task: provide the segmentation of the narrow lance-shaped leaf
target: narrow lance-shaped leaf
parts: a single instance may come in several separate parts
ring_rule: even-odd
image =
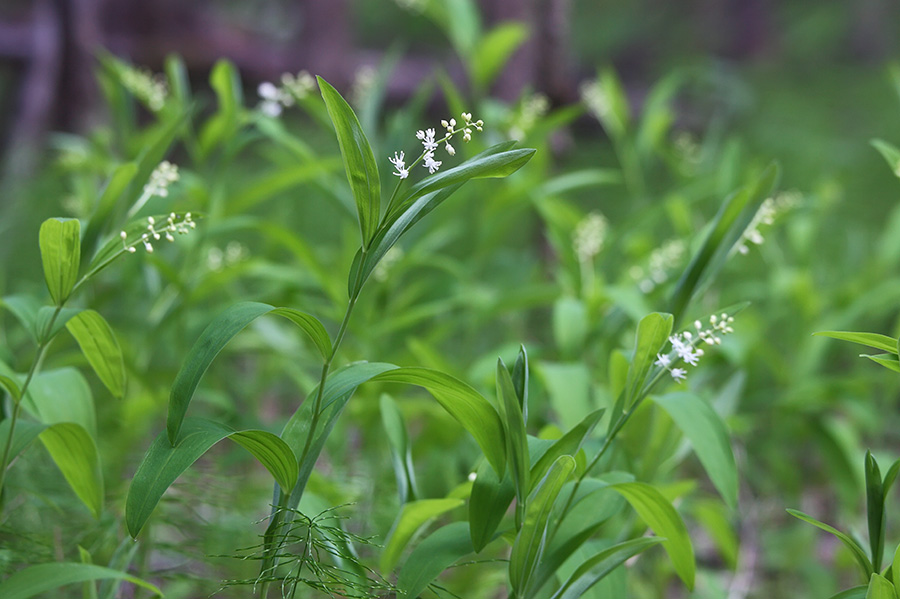
[[[512,372],[512,380],[521,408],[523,416],[523,420],[527,425],[528,415],[528,397],[529,375],[529,369],[527,353],[524,346],[521,346]]]
[[[665,344],[672,330],[674,319],[671,314],[663,314],[654,312],[643,318],[638,324],[632,361],[628,371],[626,383],[626,395],[624,407],[626,411],[638,400],[651,367],[656,359],[657,355]]]
[[[868,531],[873,567],[876,572],[880,570],[883,555],[885,530],[885,516],[883,480],[877,463],[871,452],[867,450],[865,458],[865,472],[867,516]]]
[[[787,509],[788,513],[795,517],[813,525],[833,535],[841,541],[854,557],[861,569],[864,580],[868,580],[871,574],[875,572],[873,565],[866,554],[865,550],[855,541],[850,537],[827,524],[821,522],[798,510],[791,509]]]
[[[737,507],[738,483],[737,469],[727,428],[722,420],[712,407],[693,393],[685,392],[678,392],[656,397],[652,400],[665,410],[688,439],[714,485],[728,506],[733,509]]]
[[[670,311],[675,317],[675,326],[684,318],[686,309],[690,300],[724,265],[732,249],[739,240],[753,219],[762,203],[772,192],[778,176],[778,168],[773,164],[766,168],[756,180],[731,196],[725,201],[713,220],[712,226],[702,245],[680,278],[669,301]]]
[[[396,402],[386,394],[382,394],[379,405],[383,424],[390,446],[394,471],[397,482],[400,504],[404,504],[408,501],[417,499],[417,494],[415,476],[412,460],[410,443],[404,419]]]
[[[629,503],[643,521],[659,536],[664,537],[663,546],[669,556],[675,570],[688,589],[693,589],[696,568],[693,548],[685,524],[670,502],[656,489],[648,484],[637,482],[629,482],[609,486],[622,495]]]
[[[554,594],[550,599],[577,599],[581,597],[594,585],[615,569],[632,557],[665,540],[659,537],[642,537],[614,545],[602,551],[579,566],[566,582]]]
[[[375,233],[380,217],[380,204],[381,184],[377,167],[372,150],[356,115],[337,90],[321,77],[317,77],[321,94],[336,132],[348,180],[356,202],[363,247],[367,247]]]
[[[514,593],[518,596],[526,595],[530,587],[532,577],[539,563],[547,542],[547,531],[553,506],[563,486],[575,469],[575,459],[570,456],[561,456],[554,463],[528,499],[524,522],[517,536],[509,560],[509,579]]]
[[[123,357],[118,343],[110,326],[100,314],[92,310],[85,310],[72,317],[65,325],[75,339],[89,363],[97,374],[101,381],[115,397],[120,398],[124,396],[125,388],[125,370]]]
[[[0,387],[8,393],[15,403],[18,403],[21,397],[21,391],[17,383],[9,377],[0,375]]]
[[[528,447],[524,419],[511,377],[502,359],[498,358],[496,369],[496,386],[501,418],[503,422],[506,441],[506,448],[508,465],[513,481],[517,499],[516,518],[517,527],[521,526],[525,511],[525,501],[529,491],[529,478]]]
[[[886,368],[895,372],[900,372],[900,361],[896,355],[890,354],[882,354],[876,355],[860,354],[860,356],[868,359]]]
[[[387,537],[380,562],[381,571],[386,574],[391,572],[399,560],[401,554],[415,533],[419,530],[430,520],[448,511],[463,505],[464,501],[460,499],[445,498],[447,499],[427,499],[410,502],[403,505],[392,528]]]
[[[39,242],[45,280],[52,299],[57,306],[61,306],[68,298],[77,280],[80,263],[80,222],[76,219],[68,219],[52,218],[45,221],[40,228],[39,237]]]
[[[164,432],[156,438],[135,473],[126,501],[126,524],[132,537],[136,538],[164,493],[179,476],[214,445],[223,439],[228,438],[237,443],[252,454],[273,476],[283,490],[292,489],[298,477],[297,458],[286,443],[274,434],[259,430],[235,431],[222,424],[197,418],[189,418],[184,421],[184,430],[176,446],[171,446]]]
[[[91,564],[68,562],[56,562],[33,565],[14,573],[0,584],[0,596],[4,599],[28,599],[35,596],[64,586],[81,582],[103,579],[118,579],[127,581],[144,588],[162,598],[163,594],[159,588],[148,582],[121,571]]]
[[[255,319],[270,312],[288,319],[296,324],[310,337],[325,359],[331,357],[331,343],[327,333],[319,321],[310,315],[288,308],[276,308],[266,304],[254,302],[241,302],[230,307],[210,323],[190,350],[174,382],[170,396],[167,424],[168,435],[171,445],[175,444],[188,407],[201,378],[213,360],[229,341]]]
[[[898,353],[898,340],[881,334],[861,332],[837,331],[821,331],[813,333],[814,336],[822,336],[851,342],[867,346],[897,355]]]

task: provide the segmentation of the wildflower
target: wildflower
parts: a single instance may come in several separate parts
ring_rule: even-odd
[[[748,254],[750,245],[761,245],[765,239],[760,231],[760,227],[773,225],[777,216],[795,207],[800,201],[800,194],[796,192],[787,192],[779,194],[772,198],[767,198],[761,205],[750,224],[744,232],[740,241],[736,247],[737,251],[744,255]]]
[[[438,161],[434,160],[434,156],[433,152],[426,152],[423,158],[423,166],[428,168],[430,174],[435,173],[440,167],[443,161]]]
[[[609,228],[607,219],[600,212],[591,212],[577,224],[573,237],[573,248],[577,257],[580,262],[588,262],[594,257],[599,254],[605,242],[606,235]]]
[[[637,282],[640,290],[644,293],[648,293],[668,280],[672,270],[681,264],[686,250],[686,244],[681,240],[676,239],[668,241],[651,253],[646,267],[635,265],[629,271],[630,276]]]
[[[686,379],[687,371],[682,368],[671,368],[676,358],[692,366],[697,366],[704,353],[703,349],[695,347],[701,342],[711,345],[721,344],[721,336],[733,332],[732,325],[734,318],[725,313],[717,315],[711,315],[708,328],[699,319],[693,323],[697,334],[687,331],[670,336],[668,340],[672,348],[671,354],[657,354],[657,359],[654,364],[668,371],[676,382],[680,382]]]
[[[167,161],[162,161],[151,174],[148,182],[145,186],[143,192],[148,196],[168,197],[168,187],[179,179],[178,167]]]
[[[408,170],[405,166],[404,156],[404,152],[400,150],[399,155],[396,151],[393,158],[389,158],[389,160],[398,171],[392,174],[399,176],[401,180],[407,178],[409,174]]]
[[[138,99],[154,112],[161,110],[164,106],[168,95],[168,87],[165,78],[161,75],[155,74],[148,70],[127,66],[120,73],[120,79],[123,86]]]
[[[454,156],[456,152],[449,142],[445,144],[445,149],[450,156]]]
[[[424,131],[420,130],[417,132],[416,136],[422,143],[426,154],[434,151],[438,148],[438,144],[435,140],[435,131],[432,127]]]
[[[167,241],[174,242],[174,237],[171,233],[186,234],[197,226],[190,212],[186,213],[183,217],[180,217],[173,212],[167,217],[166,224],[161,228],[157,228],[157,220],[153,217],[148,217],[146,231],[135,241],[129,244],[128,241],[128,233],[123,230],[119,235],[123,243],[123,250],[131,253],[135,253],[137,245],[142,244],[148,253],[152,253],[154,250],[152,242],[160,239],[164,236]]]
[[[361,106],[365,100],[372,92],[376,83],[377,75],[376,69],[370,65],[364,65],[357,70],[354,74],[351,89],[351,103],[357,106]]]
[[[510,136],[517,139],[523,138],[535,125],[543,115],[547,113],[550,105],[547,97],[541,94],[532,94],[521,101],[511,120],[509,132]]]

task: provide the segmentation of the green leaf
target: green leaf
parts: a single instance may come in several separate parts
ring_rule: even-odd
[[[300,327],[313,341],[316,346],[326,359],[331,356],[331,343],[327,333],[319,321],[310,315],[288,308],[276,308],[266,304],[254,302],[241,302],[230,307],[209,324],[189,352],[174,382],[170,396],[167,427],[170,444],[175,444],[188,407],[201,378],[213,360],[229,341],[255,319],[270,312],[288,319]]]
[[[693,548],[685,524],[670,502],[655,488],[647,484],[639,482],[627,482],[610,486],[623,496],[631,505],[638,515],[657,535],[666,539],[662,543],[677,573],[689,590],[693,590],[696,568]]]
[[[40,228],[39,237],[39,242],[45,280],[52,299],[57,306],[62,306],[68,298],[78,278],[78,273],[80,266],[80,222],[76,219],[68,219],[52,218],[45,221]]]
[[[553,506],[563,486],[575,469],[575,461],[573,457],[564,455],[559,457],[529,497],[527,503],[523,524],[516,537],[509,560],[509,580],[515,596],[526,596],[531,586],[531,580],[540,562],[547,543],[547,531]]]
[[[833,535],[840,540],[855,558],[863,573],[863,577],[866,581],[875,571],[873,565],[866,554],[865,550],[854,540],[845,534],[830,526],[815,519],[799,510],[787,509],[786,511],[793,516],[817,527]]]
[[[528,446],[524,420],[521,409],[510,374],[502,360],[498,358],[496,369],[496,384],[498,403],[506,441],[507,464],[509,468],[517,497],[517,524],[521,524],[521,518],[524,514],[525,500],[529,492],[529,481]]]
[[[38,436],[53,460],[74,492],[90,510],[95,517],[99,518],[102,511],[103,497],[103,481],[97,449],[92,436],[79,424],[68,422],[63,422],[49,425]]]
[[[3,307],[10,311],[28,333],[32,336],[33,340],[37,342],[40,337],[37,327],[37,318],[43,303],[36,298],[29,295],[17,294],[0,298],[0,307]]]
[[[105,227],[109,226],[110,216],[116,204],[125,193],[138,172],[138,165],[134,161],[118,165],[104,188],[93,215],[89,219],[82,242],[81,251],[82,255],[89,256],[93,254],[99,237]]]
[[[703,243],[678,281],[669,302],[670,307],[667,311],[675,315],[675,325],[684,318],[686,309],[692,297],[704,287],[718,272],[724,265],[734,247],[739,241],[758,211],[763,201],[771,195],[778,179],[779,169],[773,164],[766,168],[756,180],[727,198],[716,215],[709,231]]]
[[[469,499],[468,514],[472,544],[475,552],[481,552],[492,539],[515,494],[515,489],[509,472],[500,479],[490,463],[485,460],[478,466]]]
[[[714,485],[728,506],[733,509],[737,508],[738,485],[738,474],[726,425],[712,407],[694,394],[689,392],[677,392],[651,398],[665,410],[688,439]]]
[[[172,447],[165,433],[161,433],[154,441],[135,473],[126,501],[126,524],[132,537],[136,538],[164,493],[179,476],[214,445],[223,439],[228,438],[237,443],[252,454],[273,476],[280,487],[286,491],[292,489],[298,477],[297,459],[290,447],[280,438],[271,433],[259,430],[236,431],[222,424],[198,418],[184,419],[183,431],[176,445]]]
[[[38,339],[45,343],[55,337],[58,332],[62,330],[70,319],[82,311],[81,309],[73,308],[55,308],[51,306],[44,306],[38,311],[35,323],[35,333]]]
[[[427,522],[440,515],[464,504],[463,499],[425,499],[407,503],[403,505],[387,537],[380,562],[381,571],[386,574],[390,573],[396,565],[402,552],[416,532],[422,528]]]
[[[490,85],[515,51],[528,37],[528,29],[521,22],[506,22],[498,25],[480,39],[473,54],[477,59],[470,62],[471,76],[475,85],[483,89]]]
[[[516,395],[519,401],[523,415],[523,421],[527,424],[528,416],[528,398],[529,376],[529,367],[527,353],[524,346],[520,346],[519,350],[512,374],[512,380]]]
[[[115,397],[123,398],[125,390],[125,369],[123,357],[118,343],[110,326],[100,314],[93,310],[85,310],[72,317],[65,325],[77,342],[86,358],[102,382]]]
[[[152,584],[141,579],[120,571],[91,564],[68,562],[56,562],[34,565],[14,573],[0,584],[0,595],[5,599],[26,599],[51,590],[67,585],[82,582],[101,579],[118,579],[125,580],[153,592],[159,597],[163,597],[162,591]]]
[[[830,597],[829,599],[866,599],[868,585],[860,585],[840,592]]]
[[[596,408],[591,392],[591,373],[586,364],[582,362],[556,363],[542,361],[538,363],[537,372],[548,392],[551,406],[562,426],[568,428],[575,426]]]
[[[530,477],[532,484],[542,479],[553,463],[562,455],[575,455],[580,449],[582,445],[602,418],[605,412],[605,408],[589,413],[582,421],[554,443],[537,461],[531,468]]]
[[[891,567],[891,578],[895,584],[900,584],[900,545],[898,545],[895,551],[892,562]]]
[[[631,117],[628,99],[623,87],[614,69],[607,67],[598,73],[597,83],[602,91],[607,109],[596,115],[607,133],[617,141],[622,140],[630,127]]]
[[[417,498],[415,474],[411,452],[411,446],[403,416],[396,402],[386,394],[382,394],[380,398],[380,410],[383,424],[390,446],[393,466],[398,487],[400,505]]]
[[[17,383],[9,377],[0,375],[0,385],[10,396],[15,404],[17,404],[21,397],[21,391]]]
[[[36,419],[46,425],[64,422],[73,422],[79,424],[93,436],[96,436],[96,412],[90,386],[80,371],[72,367],[66,367],[42,372],[34,376],[22,402],[23,408]]]
[[[577,298],[567,297],[562,297],[555,302],[553,308],[553,334],[556,345],[565,356],[579,356],[588,331],[587,311],[583,302]]]
[[[867,358],[886,368],[895,372],[900,372],[900,360],[897,355],[891,354],[882,354],[876,355],[860,354],[861,357]]]
[[[216,95],[218,103],[218,110],[204,125],[200,133],[199,142],[202,155],[207,155],[216,147],[228,143],[237,131],[238,125],[238,112],[242,104],[242,88],[240,78],[237,70],[229,60],[220,59],[213,67],[210,74],[210,84]]]
[[[656,355],[662,350],[672,330],[674,319],[671,314],[663,314],[654,312],[643,318],[638,324],[633,355],[626,379],[626,394],[624,410],[628,411],[641,396],[650,369],[656,359]]]
[[[883,480],[877,463],[871,452],[867,450],[865,458],[865,471],[867,518],[868,530],[873,569],[880,572],[884,548],[885,526],[885,513]]]
[[[632,557],[665,540],[658,537],[642,537],[614,545],[600,552],[577,568],[564,585],[558,589],[550,599],[578,599],[590,588],[619,566]]]
[[[353,110],[336,89],[321,77],[317,77],[321,94],[336,132],[348,180],[356,202],[363,247],[368,247],[370,241],[374,236],[379,223],[380,215],[381,184],[377,167],[371,147]]]
[[[868,599],[897,599],[897,594],[894,585],[883,576],[877,573],[873,573],[870,579],[865,598]]]
[[[855,343],[867,346],[897,355],[898,353],[898,340],[887,336],[875,333],[836,331],[821,331],[813,333],[813,336],[823,336]]]
[[[442,407],[462,425],[474,438],[497,473],[501,475],[505,471],[506,457],[506,448],[502,422],[497,412],[490,403],[472,387],[448,374],[431,369],[410,367],[390,370],[373,377],[373,381],[404,383],[424,387],[440,403]]]
[[[473,551],[467,522],[455,522],[438,529],[421,542],[410,554],[399,574],[397,584],[398,588],[409,598],[418,597],[438,575],[457,560]]]
[[[10,447],[8,460],[10,464],[32,441],[34,441],[47,426],[35,422],[19,419],[17,422]],[[9,437],[9,432],[11,420],[8,418],[0,422],[0,447],[6,447]]]
[[[529,161],[535,153],[535,149],[509,149],[516,142],[502,142],[455,167],[441,171],[420,181],[409,188],[397,203],[397,207],[392,210],[386,220],[391,222],[417,199],[432,192],[477,178],[499,178],[506,177],[517,171]]]
[[[891,144],[883,140],[875,139],[870,142],[881,154],[886,161],[892,171],[896,176],[900,177],[900,150]]]

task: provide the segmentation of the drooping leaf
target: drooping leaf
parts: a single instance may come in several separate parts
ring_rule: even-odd
[[[665,410],[688,439],[711,480],[728,506],[733,509],[737,508],[738,481],[738,473],[726,425],[712,407],[694,394],[689,392],[677,392],[651,398]]]
[[[402,383],[420,386],[426,389],[450,415],[454,417],[472,436],[481,448],[487,459],[501,476],[505,469],[506,459],[505,437],[500,417],[491,404],[472,387],[448,374],[433,369],[409,367],[389,370],[372,378],[377,381]]]
[[[685,524],[670,502],[655,488],[645,483],[637,482],[630,482],[612,485],[610,487],[622,495],[631,505],[640,517],[657,535],[666,539],[662,543],[676,572],[688,589],[693,589],[696,567],[693,548]]]
[[[41,225],[39,236],[39,242],[45,280],[52,299],[56,306],[61,306],[68,298],[77,280],[81,257],[80,250],[80,222],[76,219],[70,219],[50,218]]]
[[[75,339],[89,363],[97,374],[101,381],[115,397],[120,398],[124,396],[125,388],[125,367],[121,350],[110,326],[100,314],[93,310],[84,310],[73,317],[66,323],[66,327]]]
[[[176,378],[171,391],[167,421],[167,432],[171,444],[175,444],[188,407],[201,378],[213,360],[229,341],[255,319],[270,312],[288,319],[300,327],[313,341],[316,346],[326,359],[331,356],[331,343],[327,333],[319,321],[310,315],[288,308],[276,308],[266,304],[254,302],[242,302],[232,306],[213,320],[205,329],[188,354]]]
[[[38,436],[73,491],[90,510],[95,517],[99,518],[102,511],[103,499],[103,482],[98,451],[93,439],[83,427],[75,423],[63,422],[47,426]]]
[[[418,597],[438,575],[457,560],[473,551],[467,522],[455,522],[438,529],[417,545],[404,564],[398,577],[397,586],[408,597]]]
[[[358,119],[352,109],[335,88],[321,77],[317,77],[321,94],[336,132],[348,180],[356,202],[363,247],[367,247],[374,235],[378,226],[380,217],[381,185],[377,165],[371,148]]]
[[[864,579],[868,580],[871,574],[874,573],[874,568],[865,551],[857,542],[845,534],[830,526],[815,519],[799,510],[787,509],[786,511],[793,516],[817,527],[833,535],[840,540],[855,558],[862,571]]]
[[[822,336],[851,342],[867,346],[897,355],[898,353],[898,340],[887,336],[875,333],[836,331],[821,331],[813,333],[813,336]]]
[[[56,589],[70,584],[101,579],[118,579],[125,580],[155,593],[158,597],[163,597],[162,591],[154,585],[124,572],[96,565],[71,562],[56,562],[33,565],[14,573],[0,584],[0,596],[4,599],[28,599],[42,593]]]
[[[656,360],[656,356],[663,348],[672,330],[674,318],[671,314],[663,314],[654,312],[643,318],[638,324],[633,355],[626,379],[626,395],[624,408],[627,412],[639,398],[651,367]]]
[[[79,424],[92,436],[96,436],[96,413],[93,398],[89,384],[80,371],[72,367],[42,371],[33,377],[22,403],[23,409],[46,426],[61,422],[73,422]]]
[[[285,490],[292,489],[298,477],[297,458],[291,449],[282,439],[268,432],[259,430],[236,431],[222,424],[198,418],[184,419],[183,431],[176,444],[172,447],[165,433],[161,433],[154,441],[139,466],[132,481],[126,501],[126,523],[132,538],[137,536],[165,492],[179,476],[214,445],[223,439],[228,438],[237,443],[252,454],[273,476],[280,487]]]
[[[509,580],[514,593],[519,597],[527,594],[532,584],[531,580],[539,564],[547,544],[547,531],[553,506],[563,486],[575,469],[575,461],[573,457],[564,455],[558,458],[527,500],[524,521],[513,545],[509,560]]]
[[[900,360],[897,355],[891,354],[882,354],[876,355],[860,354],[860,357],[866,358],[895,372],[900,372]]]
[[[386,539],[380,562],[381,571],[386,574],[390,573],[394,568],[399,560],[401,554],[415,533],[423,527],[427,522],[444,513],[460,506],[465,502],[461,499],[428,499],[413,501],[403,505]]]
[[[566,582],[554,593],[551,599],[579,599],[585,592],[628,559],[665,540],[659,537],[642,537],[617,544],[602,551],[579,566]]]

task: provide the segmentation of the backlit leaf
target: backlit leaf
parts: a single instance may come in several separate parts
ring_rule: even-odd
[[[86,358],[102,382],[116,398],[124,397],[125,387],[125,367],[121,350],[110,326],[100,314],[92,310],[85,310],[72,317],[65,325],[77,342]]]
[[[70,219],[50,218],[41,225],[39,236],[39,242],[45,280],[52,299],[57,306],[61,306],[68,298],[78,278],[78,273],[80,265],[80,222],[76,219]]]

